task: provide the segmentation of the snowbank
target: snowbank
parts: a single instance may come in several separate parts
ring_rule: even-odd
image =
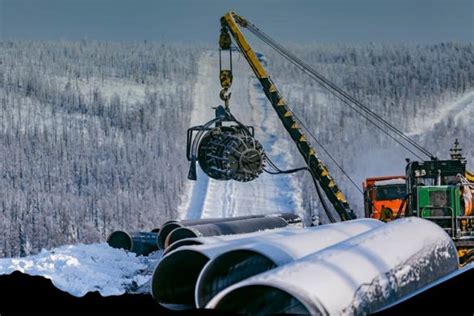
[[[118,295],[135,290],[145,285],[151,277],[151,266],[154,266],[159,259],[160,253],[154,253],[148,257],[138,256],[120,249],[111,248],[105,243],[85,245],[83,244],[62,246],[48,251],[44,250],[36,255],[20,258],[14,258],[0,259],[0,275],[9,274],[15,271],[19,271],[26,274],[42,276],[51,280],[56,287],[78,297],[83,296],[90,291],[98,291],[102,296]]]

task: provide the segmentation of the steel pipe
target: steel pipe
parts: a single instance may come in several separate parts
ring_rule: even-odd
[[[210,236],[206,237],[186,238],[175,242],[169,245],[163,252],[163,256],[181,247],[186,246],[211,244],[212,243],[226,242],[239,239],[259,236],[263,234],[270,233],[277,231],[288,231],[303,232],[302,227],[295,225],[290,225],[286,227],[249,233],[241,234],[228,235]]]
[[[169,253],[163,257],[155,268],[152,279],[152,295],[157,302],[166,307],[172,309],[185,309],[194,308],[194,292],[197,279],[201,270],[209,260],[222,253],[232,248],[242,244],[255,242],[255,239],[269,238],[279,239],[286,238],[295,234],[299,234],[304,233],[305,229],[292,227],[286,227],[246,234],[233,235],[214,237],[206,237],[193,239],[204,244],[197,246],[183,246]],[[216,238],[223,239],[228,238],[228,240],[216,241]]]
[[[186,227],[177,228],[168,234],[165,241],[165,248],[177,241],[187,238],[191,238],[211,236],[228,235],[247,233],[254,232],[262,230],[278,228],[284,227],[288,225],[287,221],[278,216],[266,216],[268,217],[256,218],[252,218],[237,220],[211,223]]]
[[[172,220],[168,221],[163,224],[157,237],[156,242],[160,249],[165,249],[165,242],[166,238],[170,232],[177,228],[184,227],[214,223],[239,220],[253,218],[258,218],[265,217],[265,215],[251,215],[249,216],[245,216],[222,218],[208,218],[192,220],[180,220],[182,221]]]
[[[389,305],[404,296],[423,287],[457,269],[459,261],[454,243],[441,227],[429,221],[414,217],[397,220],[275,269],[244,280],[225,289],[215,296],[205,307],[225,311],[249,314],[296,313],[320,315],[347,314],[368,314]]]
[[[234,247],[216,257],[207,263],[200,273],[195,290],[195,302],[197,307],[203,307],[218,293],[225,288],[244,279],[274,268],[316,252],[327,247],[383,225],[383,222],[373,219],[359,219],[341,223],[322,225],[306,229],[305,233],[289,236],[285,238],[264,240],[258,239],[254,242]]]
[[[128,233],[124,231],[115,231],[111,233],[107,240],[108,245],[114,248],[124,249],[134,253],[138,255],[147,255],[152,252],[158,250],[156,243],[157,233],[151,232],[138,232]]]

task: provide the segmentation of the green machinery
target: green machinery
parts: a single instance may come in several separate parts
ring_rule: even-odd
[[[419,162],[409,162],[406,169],[407,190],[408,194],[406,198],[407,206],[407,212],[404,216],[418,216],[434,222],[441,226],[453,239],[458,250],[461,263],[470,262],[474,257],[474,213],[471,183],[467,181],[466,160],[461,156],[452,156],[452,160],[435,160]],[[456,141],[455,147],[457,152],[461,152]]]

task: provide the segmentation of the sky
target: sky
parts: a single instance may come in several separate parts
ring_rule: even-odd
[[[451,41],[474,42],[474,0],[242,0],[238,1],[234,0],[0,0],[0,36],[2,40],[14,38],[65,40],[89,39],[111,41],[196,42],[216,43],[219,30],[219,19],[227,10],[233,10],[246,18],[274,38],[285,42],[319,43],[370,42],[432,42]]]

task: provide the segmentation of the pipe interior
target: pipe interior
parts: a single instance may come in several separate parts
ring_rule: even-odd
[[[107,242],[111,247],[116,248],[130,250],[132,247],[132,241],[131,237],[128,233],[121,231],[114,231],[109,237],[107,241]]]
[[[169,233],[173,231],[175,229],[179,227],[182,227],[179,223],[175,222],[169,222],[162,226],[160,231],[157,237],[157,242],[158,246],[160,249],[164,249],[165,247],[165,241]]]
[[[179,247],[186,246],[197,245],[201,245],[204,243],[193,238],[188,238],[186,239],[180,240],[173,243],[168,246],[165,250],[163,254],[167,254],[172,251],[178,249]]]
[[[208,262],[209,258],[199,252],[188,250],[181,250],[167,256],[162,259],[155,270],[152,279],[152,294],[155,300],[161,304],[168,307],[175,305],[181,305],[189,307],[194,307],[194,291],[198,276],[204,266]]]
[[[226,311],[241,314],[248,314],[252,315],[259,314],[263,315],[274,314],[310,314],[317,315],[322,313],[316,314],[307,309],[303,303],[295,297],[280,289],[265,285],[249,285],[233,290],[221,298],[214,308],[221,311]]]
[[[194,238],[198,237],[195,232],[188,228],[184,227],[174,229],[171,233],[170,232],[166,238],[164,245],[165,245],[165,249],[172,244],[178,241],[188,238]]]
[[[196,303],[198,307],[204,307],[214,296],[227,287],[247,278],[272,269],[278,266],[271,259],[257,252],[250,250],[235,250],[223,254],[215,258],[202,272],[196,290]]]

